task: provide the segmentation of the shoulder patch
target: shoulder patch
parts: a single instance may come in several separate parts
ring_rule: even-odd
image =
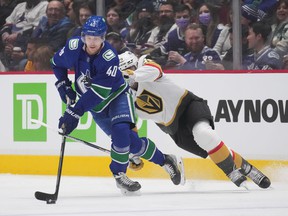
[[[76,50],[78,47],[79,39],[71,39],[69,42],[69,49],[72,50]]]
[[[103,57],[106,61],[110,61],[112,59],[116,56],[112,50],[110,49],[108,49],[108,50],[104,52],[102,56],[103,56]]]
[[[272,51],[268,53],[268,57],[271,58],[280,59],[280,58],[279,54],[273,51]]]

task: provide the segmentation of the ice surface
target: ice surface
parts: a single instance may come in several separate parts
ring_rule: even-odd
[[[0,215],[19,216],[55,216],[78,215],[84,216],[88,215],[121,216],[153,216],[157,215],[174,216],[227,216],[288,216],[288,182],[286,179],[281,182],[272,182],[272,188],[265,190],[259,188],[250,181],[248,183],[249,191],[242,188],[238,188],[229,181],[188,180],[184,186],[175,186],[169,179],[132,179],[137,180],[141,183],[142,187],[140,196],[122,196],[119,190],[116,186],[113,178],[85,177],[73,177],[63,176],[61,182],[59,196],[56,204],[47,204],[34,198],[34,191],[41,191],[49,193],[54,193],[56,182],[56,176],[44,176],[22,175],[0,174]]]

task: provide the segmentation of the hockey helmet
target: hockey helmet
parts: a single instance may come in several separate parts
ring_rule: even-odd
[[[107,26],[104,17],[100,16],[96,16],[94,15],[89,17],[84,25],[83,24],[82,31],[82,36],[88,35],[93,36],[97,36],[104,37],[105,34],[107,30]]]
[[[131,51],[127,51],[119,55],[119,67],[121,71],[122,71],[131,67],[134,66],[137,68],[138,59],[135,54],[134,55]]]

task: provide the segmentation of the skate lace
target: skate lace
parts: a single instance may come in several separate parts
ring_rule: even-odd
[[[170,164],[165,164],[164,167],[164,169],[168,172],[172,179],[176,174],[175,172],[172,165]]]
[[[135,182],[130,179],[124,174],[120,174],[120,176],[118,177],[121,182],[126,185],[129,185],[130,186],[134,184],[134,183]]]
[[[253,167],[250,172],[247,176],[251,178],[255,183],[259,184],[265,176],[259,171]]]
[[[242,175],[239,170],[240,169],[237,169],[233,171],[227,176],[231,179],[232,183],[233,181],[234,183],[242,177]]]

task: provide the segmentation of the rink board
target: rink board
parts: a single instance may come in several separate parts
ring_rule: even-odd
[[[216,129],[227,145],[243,155],[246,159],[250,160],[256,165],[268,170],[276,170],[286,166],[288,159],[287,133],[288,111],[287,105],[288,79],[288,73],[224,73],[220,74],[212,73],[180,73],[176,74],[171,73],[166,74],[178,84],[188,89],[197,95],[207,100],[215,119]],[[61,142],[61,137],[54,132],[38,125],[31,123],[29,119],[34,118],[45,122],[54,128],[57,128],[59,118],[65,107],[61,102],[54,84],[56,80],[52,74],[0,73],[0,94],[1,98],[0,119],[0,173],[41,174],[56,174]],[[139,121],[138,126],[142,135],[147,136],[156,142],[157,146],[165,153],[173,153],[185,158],[185,164],[188,175],[198,178],[223,178],[222,173],[213,165],[209,159],[200,159],[178,148],[173,142],[168,135],[164,134],[152,121]],[[75,142],[67,142],[65,162],[63,173],[69,175],[93,175],[106,176],[110,175],[108,167],[110,160],[107,154]],[[84,115],[77,129],[72,135],[96,144],[105,148],[110,148],[110,140],[93,121],[91,115]],[[145,169],[134,175],[140,175],[144,177],[158,177],[164,175],[158,167],[146,162]]]

